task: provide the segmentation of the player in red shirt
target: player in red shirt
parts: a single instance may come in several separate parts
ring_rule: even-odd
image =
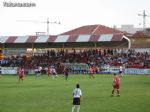
[[[120,79],[116,73],[114,73],[113,84],[112,97],[114,95],[114,91],[117,90],[118,96],[120,96]]]
[[[48,76],[49,78],[52,73],[52,69],[49,65],[48,69],[47,74],[48,72]]]
[[[89,73],[90,79],[94,79],[94,67],[90,66],[89,69]]]
[[[20,67],[19,72],[19,76],[18,74],[19,78],[19,83],[20,81],[21,79],[23,83],[24,77],[24,68],[22,67]]]

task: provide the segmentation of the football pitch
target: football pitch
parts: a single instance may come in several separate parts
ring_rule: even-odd
[[[121,81],[121,96],[114,95],[114,97],[111,97],[112,85],[112,81],[113,75],[95,75],[95,78],[93,80],[89,79],[88,75],[70,75],[67,81],[61,76],[54,79],[47,77],[47,75],[43,75],[39,77],[35,77],[34,75],[26,75],[23,83],[18,83],[18,77],[14,75],[3,75],[0,79],[0,112],[71,112],[72,104],[72,98],[73,100],[72,92],[78,82],[82,91],[83,97],[81,104],[81,108],[80,112],[150,112],[150,75],[128,75],[120,77]]]

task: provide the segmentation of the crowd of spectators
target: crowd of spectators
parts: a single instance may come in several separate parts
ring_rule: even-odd
[[[39,54],[34,55],[29,57],[27,56],[18,56],[14,57],[14,56],[9,57],[5,57],[5,58],[1,60],[1,66],[10,67],[17,67],[21,65],[23,65],[26,69],[30,69],[35,68],[39,66],[45,67],[53,65],[54,66],[59,70],[56,71],[62,71],[64,66],[64,63],[85,63],[92,66],[101,68],[102,67],[106,65],[113,66],[123,66],[126,68],[150,68],[150,53],[146,52],[138,52],[133,49],[92,49],[78,50],[72,49],[74,50],[57,50],[59,51],[52,50],[48,50],[47,53]]]

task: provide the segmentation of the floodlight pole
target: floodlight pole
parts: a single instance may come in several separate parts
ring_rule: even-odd
[[[150,16],[146,14],[145,10],[144,9],[142,14],[138,14],[138,16],[142,16],[143,18],[143,30],[145,30],[146,26],[146,17],[150,17]]]
[[[49,35],[49,18],[47,18],[47,23],[46,21],[47,25],[47,35]]]
[[[45,22],[47,26],[46,27],[46,35],[49,35],[49,25],[50,23],[53,24],[62,24],[59,22],[55,22],[57,21],[51,22],[49,20],[49,19],[48,17],[46,21],[41,21],[27,20],[22,20],[19,22],[26,22],[39,23],[44,23],[45,25]],[[44,33],[42,32],[37,32],[37,34]]]
[[[53,24],[62,24],[59,22],[55,22],[57,21],[53,22],[50,22],[49,19],[48,17],[46,22],[47,26],[47,36],[49,36],[49,25],[50,23]]]

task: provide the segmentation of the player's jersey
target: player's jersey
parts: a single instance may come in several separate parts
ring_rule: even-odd
[[[120,85],[120,78],[117,76],[116,75],[113,79],[114,85]]]
[[[123,67],[121,66],[120,65],[119,71],[122,72],[123,71]]]
[[[65,68],[64,73],[67,74],[69,73],[69,68]]]
[[[51,74],[52,72],[52,70],[49,66],[48,70],[48,74]]]
[[[20,69],[19,75],[22,76],[24,75],[24,69],[22,69],[24,68]]]
[[[52,68],[52,72],[53,74],[57,74],[57,73],[55,68]]]
[[[82,93],[80,89],[79,88],[75,88],[77,89],[74,89],[73,93],[73,97],[76,98],[80,98],[81,95],[82,97]]]
[[[40,71],[41,73],[42,68],[43,67],[39,66],[38,71]]]
[[[94,74],[94,70],[91,66],[89,69],[89,73],[92,74]]]

